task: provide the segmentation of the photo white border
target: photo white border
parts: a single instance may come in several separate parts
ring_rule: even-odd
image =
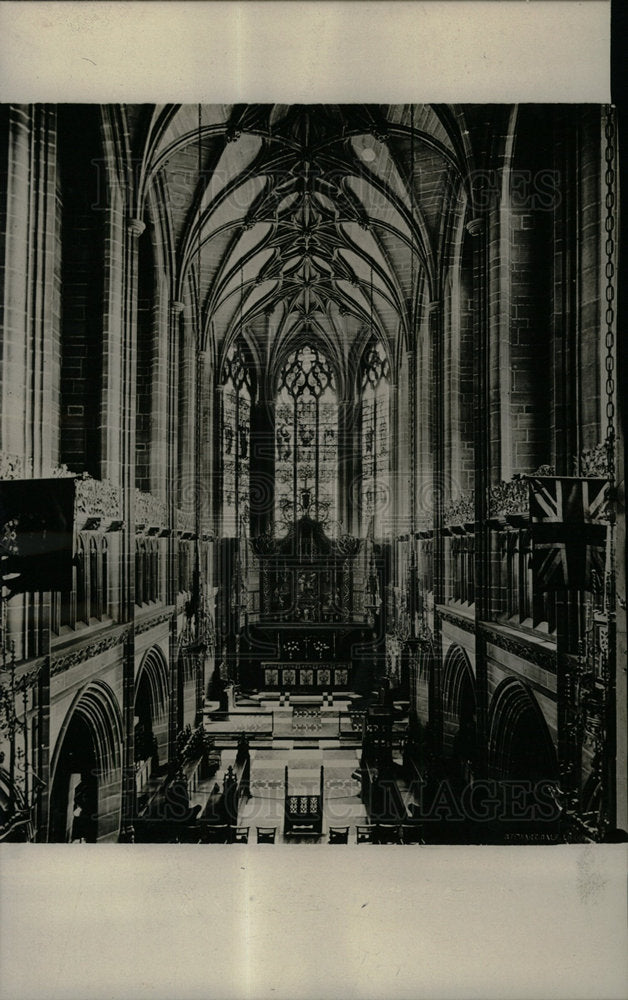
[[[626,995],[626,847],[384,848],[86,847],[1,845],[0,850],[0,1000],[193,1000],[197,997],[218,1000],[398,1000],[511,997],[515,1000],[613,1000]],[[0,101],[118,101],[443,102],[607,102],[609,98],[610,4],[596,0],[488,0],[284,3],[118,2],[5,2],[0,3]]]
[[[77,2],[73,0],[4,0],[0,4],[0,100],[111,102],[335,102],[559,102],[609,102],[610,3],[605,0],[358,0],[216,0],[207,3],[172,0]]]

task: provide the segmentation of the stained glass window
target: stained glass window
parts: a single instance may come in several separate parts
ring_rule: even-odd
[[[280,375],[275,410],[276,457],[275,474],[276,520],[278,524],[306,515],[326,523],[337,518],[338,433],[338,407],[334,377],[326,358],[314,347],[305,345],[290,354]]]
[[[249,465],[251,388],[249,368],[239,345],[234,345],[228,353],[222,378],[223,390],[222,450],[223,458],[223,535],[234,538],[237,534],[241,516],[248,522],[249,508]]]
[[[372,339],[363,356],[362,369],[361,440],[362,450],[362,524],[365,531],[373,518],[373,530],[381,535],[389,503],[389,419],[390,371],[388,359],[381,343]]]

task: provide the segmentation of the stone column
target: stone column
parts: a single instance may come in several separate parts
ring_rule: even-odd
[[[167,585],[166,602],[172,609],[169,624],[169,665],[170,687],[169,734],[168,756],[170,762],[173,758],[178,725],[179,711],[178,699],[179,685],[178,629],[177,624],[178,563],[177,502],[178,402],[179,344],[180,319],[184,306],[182,302],[174,300],[170,304],[168,334],[167,369],[167,478],[168,532],[167,561]]]
[[[357,455],[358,451],[358,444],[356,434],[355,405],[349,399],[338,399],[338,492],[337,517],[347,531],[357,533],[359,512],[359,487],[355,479],[359,474]]]
[[[251,403],[250,441],[250,532],[253,537],[271,528],[274,516],[275,495],[274,484],[275,456],[274,400],[261,398]]]
[[[152,382],[150,410],[151,424],[149,452],[148,458],[150,490],[152,494],[168,504],[169,491],[172,480],[169,464],[169,438],[172,415],[170,403],[170,345],[173,303],[169,303],[168,276],[161,271],[157,276],[156,285],[156,300],[153,305],[152,318],[152,351],[153,355],[151,377]]]
[[[417,594],[418,581],[417,576],[417,543],[416,538],[417,526],[417,492],[418,488],[417,475],[417,371],[416,348],[414,344],[408,352],[409,426],[409,436],[408,440],[409,452],[408,480],[409,484],[409,508],[408,512],[409,530],[410,566],[413,570],[410,574],[410,593],[408,597],[408,606],[410,618],[410,636],[413,650],[416,637]],[[395,546],[395,552],[398,562],[398,546]],[[399,440],[399,429],[395,437]]]
[[[6,199],[0,207],[4,217],[5,243],[4,258],[0,264],[0,282],[3,286],[3,379],[0,388],[0,450],[32,462],[32,474],[38,476],[58,459],[60,348],[60,307],[58,290],[55,286],[54,261],[61,249],[56,220],[56,110],[51,104],[12,105],[7,111],[6,167],[8,174]]]
[[[399,437],[398,433],[399,423],[399,402],[398,398],[399,386],[399,374],[396,370],[390,380],[389,409],[387,416],[389,432],[388,438],[389,444],[389,485],[393,491],[394,501],[386,516],[386,520],[382,519],[380,528],[385,538],[389,534],[392,540],[400,533],[400,521],[399,516],[400,512],[398,500],[399,488],[401,480]],[[385,529],[388,525],[390,529],[389,533]],[[409,486],[412,493],[411,480]]]
[[[123,678],[124,766],[123,771],[121,840],[130,840],[135,809],[134,731],[135,665],[135,642],[134,627],[135,605],[135,511],[134,502],[135,480],[135,438],[138,267],[138,241],[146,227],[141,219],[133,218],[128,220],[125,244],[124,269],[125,287],[122,355],[120,424],[121,428],[121,482],[123,494],[124,527],[121,549],[121,620],[128,625],[124,643]]]
[[[476,722],[478,757],[477,770],[479,777],[486,773],[488,693],[486,638],[481,625],[491,618],[491,562],[488,496],[490,481],[490,348],[487,266],[487,236],[485,219],[476,218],[467,222],[467,230],[474,239],[473,258],[473,284],[475,360],[474,371],[474,441],[475,541],[474,564],[475,588],[475,645],[477,716]]]
[[[194,442],[193,449],[194,504],[195,540],[194,599],[200,615],[202,599],[205,593],[206,581],[204,571],[203,540],[205,504],[203,491],[205,462],[205,451],[206,399],[205,392],[207,377],[207,355],[202,346],[202,334],[199,317],[195,340],[194,401]],[[198,726],[202,721],[204,696],[207,684],[206,672],[206,657],[201,651],[197,657],[196,682],[196,711],[195,722]],[[197,639],[203,638],[199,632],[199,615],[197,615]]]
[[[196,399],[196,374],[194,367],[197,360],[193,332],[189,328],[189,324],[184,323],[180,331],[179,409],[178,442],[179,484],[180,494],[179,501],[181,507],[188,516],[195,516],[195,493],[196,485],[194,481],[195,461]]]
[[[432,392],[431,425],[433,524],[433,593],[434,597],[432,685],[433,703],[430,707],[430,720],[432,727],[435,749],[442,749],[443,727],[442,698],[442,636],[440,610],[445,598],[445,557],[443,533],[444,473],[445,452],[444,443],[444,404],[445,382],[443,341],[444,334],[443,307],[441,300],[432,300],[428,308],[429,335],[431,348]]]
[[[220,583],[216,599],[215,631],[216,635],[215,659],[219,665],[225,656],[229,645],[225,626],[228,621],[229,595],[228,590],[228,575],[231,565],[227,553],[227,541],[222,537],[223,521],[223,408],[224,386],[219,383],[219,376],[217,372],[214,396],[214,415],[213,424],[215,429],[212,454],[213,462],[212,492],[214,519],[214,528],[219,542],[214,548],[214,578]]]

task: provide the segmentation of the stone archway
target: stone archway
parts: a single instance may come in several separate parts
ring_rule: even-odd
[[[135,763],[150,761],[154,769],[168,759],[168,730],[169,684],[167,663],[163,654],[157,646],[147,651],[142,660],[136,677],[134,706],[135,726]]]
[[[49,834],[50,842],[92,842],[117,839],[120,824],[122,757],[122,718],[114,693],[106,683],[96,680],[80,692],[67,714],[59,735],[51,764],[51,782]]]
[[[502,681],[495,692],[489,709],[488,724],[488,753],[489,773],[499,789],[501,820],[496,827],[500,834],[537,842],[556,839],[559,813],[552,791],[558,783],[559,771],[556,750],[541,708],[531,689],[520,680],[512,678]]]
[[[446,655],[443,672],[442,691],[443,721],[443,745],[445,756],[454,760],[464,774],[475,757],[476,741],[476,714],[477,708],[475,679],[470,661],[465,651],[460,646],[452,645]]]

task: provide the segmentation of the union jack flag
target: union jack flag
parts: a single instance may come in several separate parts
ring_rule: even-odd
[[[533,572],[535,588],[540,591],[597,589],[603,579],[605,570],[608,492],[608,481],[603,479],[566,477],[534,477],[529,480],[530,498],[530,510],[533,550]]]

